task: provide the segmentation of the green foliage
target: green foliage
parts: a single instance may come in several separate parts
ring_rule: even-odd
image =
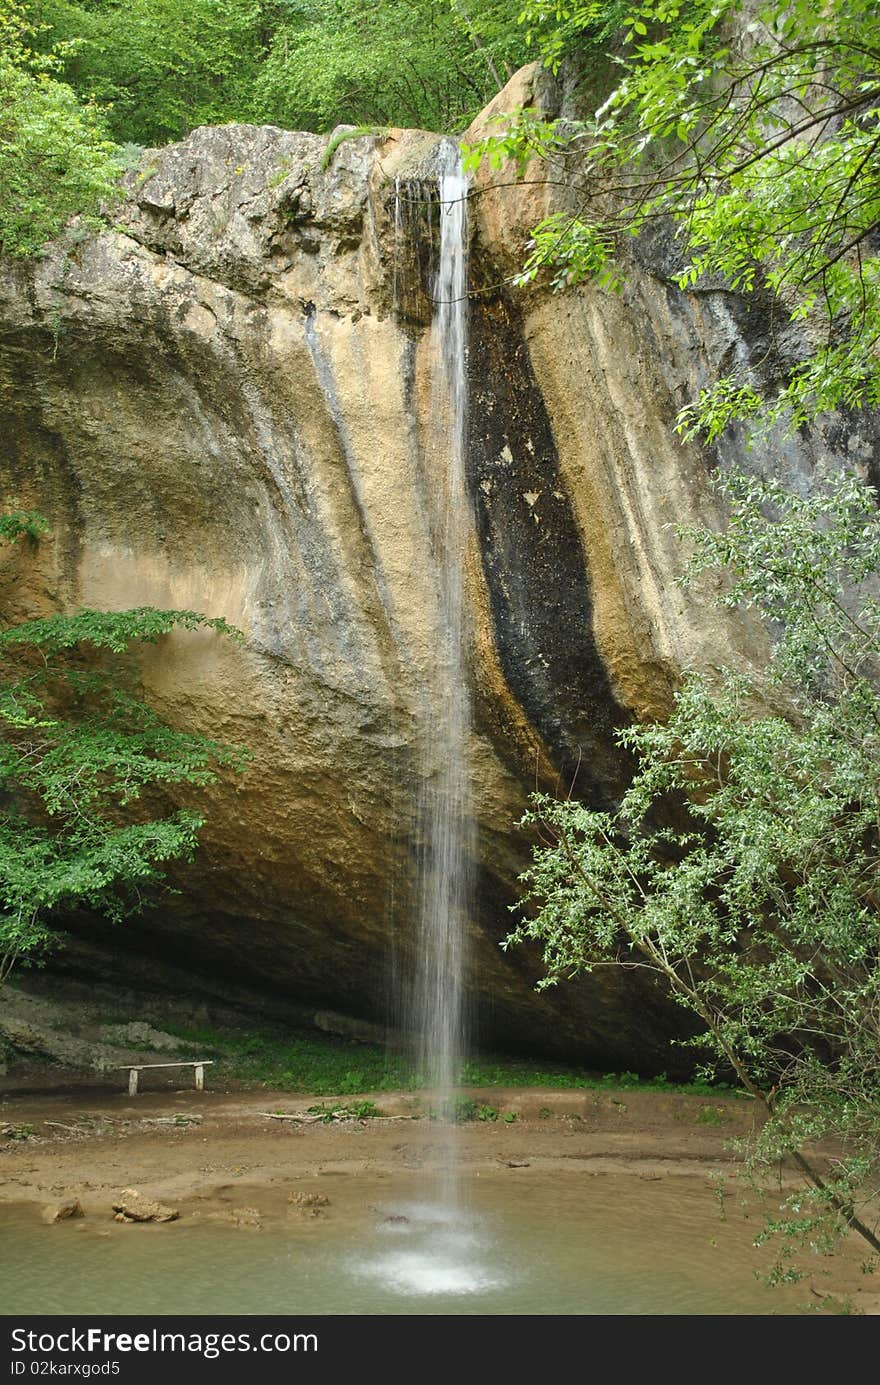
[[[431,1118],[446,1120],[455,1123],[466,1123],[474,1121],[485,1123],[497,1122],[500,1114],[497,1108],[488,1103],[480,1103],[468,1096],[456,1095],[438,1111],[431,1111]],[[501,1116],[504,1122],[511,1123],[517,1119],[516,1113],[508,1113]]]
[[[33,46],[38,36],[26,19],[27,8],[16,0],[0,0],[0,250],[21,257],[38,252],[77,214],[95,222],[101,202],[113,196],[119,169],[100,114],[95,105],[81,103],[70,86],[58,78],[63,59],[58,51],[38,55]]]
[[[153,643],[176,629],[205,629],[235,636],[227,623],[191,612],[142,608],[117,613],[87,610],[28,622],[0,632],[0,895],[0,977],[19,961],[37,961],[59,941],[58,923],[71,908],[90,907],[118,920],[141,905],[145,889],[158,880],[167,861],[192,859],[203,817],[186,807],[156,816],[163,791],[172,786],[204,787],[215,782],[219,768],[243,769],[246,752],[167,726],[136,694],[135,668],[123,660],[132,643]],[[4,517],[0,531],[7,541],[26,534],[32,541],[47,528],[42,516],[20,511]]]
[[[38,647],[49,657],[79,646],[91,646],[94,650],[107,649],[116,654],[123,653],[134,640],[153,644],[176,628],[188,630],[204,629],[219,632],[238,640],[241,636],[221,618],[209,618],[192,611],[165,610],[143,607],[117,612],[83,609],[71,615],[57,615],[24,623],[0,633],[0,648],[21,645]]]
[[[681,429],[715,438],[732,418],[748,418],[766,428],[781,419],[794,428],[823,411],[880,404],[880,269],[875,232],[880,219],[880,11],[872,0],[831,0],[818,11],[812,0],[773,0],[753,7],[740,0],[644,0],[613,8],[621,51],[616,84],[590,120],[543,122],[526,113],[509,130],[489,138],[473,156],[514,157],[521,171],[525,154],[555,159],[553,176],[569,187],[565,211],[536,229],[524,278],[551,269],[555,288],[589,276],[616,282],[610,262],[627,239],[657,221],[675,225],[681,266],[673,277],[683,289],[726,284],[742,293],[771,292],[780,318],[804,323],[801,356],[780,382],[769,385],[745,366],[708,387],[682,415]],[[556,67],[563,55],[606,35],[607,9],[595,5],[528,3],[523,18],[537,28],[546,61]]]
[[[493,1061],[488,1057],[466,1060],[458,1074],[459,1085],[479,1088],[493,1085],[518,1087],[539,1086],[563,1090],[648,1090],[709,1096],[716,1093],[735,1094],[734,1089],[722,1082],[701,1080],[690,1082],[671,1081],[665,1073],[649,1076],[630,1071],[619,1073],[600,1073],[579,1068],[506,1057]]]
[[[759,685],[731,672],[686,678],[667,724],[635,725],[618,737],[636,759],[637,771],[617,813],[608,813],[538,795],[527,821],[541,827],[542,841],[523,880],[534,909],[506,941],[539,940],[550,983],[609,964],[647,969],[664,978],[676,1000],[702,1022],[694,1043],[707,1054],[706,1072],[734,1072],[742,1087],[761,1102],[769,1116],[749,1154],[755,1168],[791,1155],[812,1185],[791,1207],[803,1236],[816,1243],[815,1218],[830,1234],[852,1225],[878,1249],[870,1223],[876,1217],[880,1146],[880,946],[877,754],[880,729],[880,605],[870,578],[880,570],[880,534],[873,492],[845,476],[812,500],[789,496],[779,486],[735,477],[723,487],[733,516],[724,534],[688,534],[697,547],[692,576],[720,562],[731,576],[725,602],[756,607],[779,631],[772,668],[786,712],[768,711]],[[821,1137],[836,1140],[842,1152],[824,1178],[807,1163],[801,1150]]]
[[[411,1060],[389,1052],[384,1046],[365,1044],[325,1035],[267,1029],[242,1033],[177,1027],[163,1019],[163,1028],[183,1038],[202,1054],[218,1061],[218,1073],[247,1085],[336,1097],[372,1091],[415,1090],[421,1085]],[[458,1075],[460,1086],[478,1088],[494,1086],[519,1087],[539,1086],[565,1090],[599,1090],[636,1089],[690,1093],[699,1095],[732,1094],[732,1090],[722,1084],[670,1082],[664,1074],[647,1080],[635,1073],[601,1074],[571,1067],[507,1057],[484,1057],[466,1062]],[[126,1022],[127,1015],[105,1017],[105,1022]]]
[[[363,1120],[380,1117],[383,1113],[371,1099],[352,1103],[333,1102],[329,1105],[322,1103],[308,1107],[308,1113],[319,1117],[321,1123],[328,1124],[341,1120]]]
[[[268,121],[295,129],[327,130],[340,123],[421,125],[434,129],[455,128],[481,107],[527,56],[527,46],[512,8],[501,0],[242,0],[52,0],[31,0],[27,10],[44,28],[42,43],[62,46],[65,78],[83,99],[104,108],[110,131],[119,143],[158,144],[180,138],[197,125],[240,120]]]
[[[623,280],[611,257],[611,239],[600,230],[573,219],[566,213],[556,212],[543,219],[534,228],[527,248],[528,253],[522,270],[513,281],[521,286],[534,281],[546,269],[551,269],[550,285],[555,291],[591,279],[597,287],[619,292],[623,285]]]
[[[614,46],[632,7],[628,0],[590,0],[586,3],[567,3],[563,0],[526,0],[519,15],[519,22],[525,26],[527,42],[536,46],[546,67],[557,74],[564,59],[573,57],[591,65],[604,59],[609,48]]]
[[[7,1124],[0,1128],[0,1137],[14,1141],[25,1141],[32,1137],[35,1133],[35,1127],[27,1123],[20,1123],[15,1125]]]
[[[247,1085],[337,1097],[370,1091],[408,1089],[415,1085],[412,1065],[406,1058],[389,1055],[384,1047],[359,1043],[310,1032],[299,1034],[280,1029],[266,1029],[247,1033],[181,1028],[166,1024],[165,1028],[198,1047],[220,1063],[224,1074]]]
[[[707,1105],[700,1108],[695,1118],[696,1122],[700,1124],[716,1127],[722,1127],[729,1119],[722,1108],[717,1106]]]
[[[272,7],[248,0],[104,0],[98,5],[88,0],[40,0],[29,8],[46,28],[45,42],[65,45],[64,76],[82,98],[105,109],[109,129],[117,143],[156,145],[180,138],[196,126],[245,118],[262,54],[264,13]]]
[[[455,1095],[438,1109],[432,1109],[429,1113],[430,1119],[438,1119],[458,1124],[470,1122],[478,1119],[479,1108],[477,1102],[468,1096]]]
[[[270,122],[297,129],[324,130],[349,122],[373,131],[398,123],[442,130],[460,128],[498,89],[527,55],[525,38],[503,0],[216,0],[0,0],[0,247],[18,256],[38,252],[75,215],[96,226],[101,205],[116,197],[120,173],[134,165],[137,151],[181,138],[198,125],[242,121]]]
[[[325,172],[330,166],[334,155],[342,144],[365,137],[387,138],[389,131],[387,127],[371,126],[358,126],[350,128],[341,128],[336,130],[329,140],[320,161],[320,169]]]
[[[32,511],[18,511],[0,515],[0,539],[11,541],[23,537],[35,544],[41,535],[48,531],[48,523],[42,515]]]
[[[339,123],[419,126],[442,131],[459,127],[483,105],[525,58],[526,47],[509,7],[500,0],[378,0],[312,0],[307,4],[290,4],[287,19],[276,29],[255,86],[254,116],[294,128],[325,129]]]

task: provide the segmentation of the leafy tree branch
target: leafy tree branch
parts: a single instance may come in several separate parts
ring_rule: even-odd
[[[779,1229],[824,1248],[848,1228],[880,1251],[880,776],[878,770],[880,608],[871,579],[880,567],[880,538],[873,493],[849,476],[810,499],[794,497],[775,485],[735,476],[724,485],[732,519],[723,534],[686,532],[696,549],[689,580],[718,565],[729,575],[725,604],[754,606],[774,622],[779,635],[770,672],[784,698],[785,714],[766,711],[766,684],[724,670],[713,679],[691,673],[680,688],[668,723],[630,726],[618,738],[636,758],[637,771],[617,813],[599,813],[572,799],[537,798],[526,820],[541,833],[525,883],[525,914],[506,943],[538,940],[550,984],[604,965],[646,965],[663,978],[674,998],[701,1022],[700,1033],[688,1043],[704,1052],[710,1074],[734,1072],[740,1084],[762,1107],[766,1118],[747,1156],[753,1170],[790,1158],[811,1186],[807,1199],[796,1194]],[[834,1151],[819,1162],[808,1146],[830,1140]]]
[[[524,11],[552,68],[602,33],[619,78],[590,118],[547,122],[527,111],[471,151],[471,162],[513,160],[522,173],[531,158],[544,159],[553,178],[561,168],[569,187],[564,207],[536,227],[521,283],[549,272],[555,289],[592,277],[612,289],[621,283],[616,263],[627,240],[655,221],[675,226],[680,264],[675,280],[684,289],[721,283],[743,294],[769,289],[792,320],[805,323],[804,351],[773,394],[746,370],[713,382],[681,416],[681,429],[713,439],[735,418],[748,418],[765,429],[780,420],[795,428],[823,411],[880,405],[880,263],[877,244],[880,231],[880,16],[871,0],[832,0],[819,11],[809,0],[748,6],[741,0],[655,0],[616,7],[616,38],[608,31],[606,6],[533,2]]]
[[[156,643],[175,630],[209,630],[224,638],[240,638],[225,621],[192,612],[141,608],[118,612],[85,610],[26,622],[0,631],[0,980],[19,962],[38,962],[59,943],[65,914],[76,908],[94,909],[117,921],[140,908],[160,881],[167,862],[192,860],[205,817],[189,808],[162,811],[164,791],[181,785],[201,789],[216,783],[220,771],[242,772],[249,757],[244,749],[167,726],[140,697],[129,651],[139,643]],[[8,542],[25,537],[33,543],[47,531],[46,520],[36,512],[17,512],[0,516],[0,535]]]

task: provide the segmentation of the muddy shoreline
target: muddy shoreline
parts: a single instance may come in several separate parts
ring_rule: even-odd
[[[332,1100],[287,1092],[180,1091],[142,1093],[76,1093],[6,1097],[0,1103],[0,1217],[17,1209],[37,1220],[63,1199],[78,1199],[83,1211],[77,1230],[98,1235],[175,1234],[172,1228],[114,1223],[112,1208],[122,1189],[134,1188],[181,1213],[175,1227],[204,1220],[229,1222],[253,1232],[317,1215],[359,1223],[374,1211],[375,1192],[386,1183],[418,1185],[446,1157],[447,1143],[439,1126],[424,1115],[425,1098],[409,1093],[367,1093],[383,1116],[323,1122],[308,1114],[308,1106],[332,1107]],[[526,1189],[552,1184],[561,1198],[590,1182],[598,1195],[654,1220],[667,1208],[689,1207],[711,1227],[721,1188],[725,1234],[753,1238],[760,1219],[738,1174],[729,1141],[750,1131],[754,1109],[744,1100],[642,1091],[562,1091],[550,1089],[490,1088],[467,1093],[488,1116],[459,1125],[458,1156],[463,1177],[507,1196],[513,1179]],[[874,1314],[880,1311],[880,1285],[860,1269],[866,1257],[853,1237],[831,1257],[808,1257],[806,1282],[817,1306],[845,1304],[848,1311]],[[309,1197],[313,1191],[328,1199],[327,1212],[310,1210]],[[278,1113],[298,1114],[304,1119],[280,1120]],[[796,1176],[784,1174],[782,1183],[797,1186]],[[66,1234],[62,1223],[45,1234]]]
[[[123,1181],[164,1199],[206,1195],[217,1182],[232,1177],[265,1187],[333,1169],[351,1173],[427,1169],[447,1148],[437,1124],[423,1115],[428,1099],[409,1093],[367,1093],[383,1116],[323,1122],[308,1113],[309,1107],[333,1108],[333,1099],[287,1092],[203,1092],[181,1090],[128,1097],[127,1093],[77,1093],[7,1097],[0,1102],[0,1127],[23,1132],[23,1138],[0,1138],[0,1201],[22,1203],[80,1194],[84,1209],[98,1209]],[[650,1092],[494,1088],[469,1090],[467,1096],[496,1117],[468,1120],[458,1127],[459,1158],[463,1170],[506,1168],[527,1161],[530,1167],[561,1172],[575,1165],[584,1171],[699,1179],[712,1169],[733,1171],[729,1139],[748,1133],[753,1113],[748,1102]],[[303,1120],[281,1120],[278,1115],[298,1113]]]

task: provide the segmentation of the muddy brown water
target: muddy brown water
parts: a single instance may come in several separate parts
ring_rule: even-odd
[[[321,1216],[303,1215],[296,1207],[272,1216],[258,1228],[233,1225],[221,1211],[195,1211],[169,1225],[120,1225],[90,1216],[53,1226],[43,1225],[34,1206],[0,1209],[3,1254],[0,1285],[4,1313],[378,1314],[715,1315],[799,1313],[816,1307],[816,1292],[806,1284],[771,1290],[757,1276],[768,1263],[750,1244],[760,1223],[755,1211],[729,1206],[722,1221],[718,1201],[709,1189],[682,1188],[682,1180],[648,1181],[628,1175],[563,1176],[522,1171],[514,1178],[494,1174],[472,1175],[464,1179],[462,1209],[452,1214],[420,1202],[421,1182],[411,1175],[339,1175],[322,1180],[331,1200]],[[259,1201],[259,1191],[236,1188],[235,1203]]]
[[[96,1100],[79,1095],[6,1099],[0,1108],[3,1121],[28,1123],[33,1135],[0,1147],[0,1313],[31,1313],[692,1315],[793,1314],[853,1305],[856,1311],[876,1312],[878,1296],[855,1238],[831,1259],[807,1256],[802,1283],[769,1290],[761,1280],[771,1256],[753,1245],[766,1213],[736,1176],[725,1147],[730,1134],[748,1129],[749,1108],[720,1100],[712,1109],[724,1125],[704,1124],[705,1099],[686,1096],[495,1089],[490,1098],[516,1121],[471,1122],[460,1131],[461,1203],[444,1213],[426,1204],[432,1171],[448,1154],[434,1123],[408,1119],[412,1095],[374,1094],[393,1119],[305,1125],[274,1120],[265,1113],[308,1106],[313,1099],[286,1093],[154,1093],[130,1102],[124,1092]],[[133,1187],[180,1209],[180,1220],[164,1225],[116,1224],[111,1207],[121,1189]],[[70,1195],[80,1198],[86,1216],[54,1225],[43,1224],[41,1209]],[[327,1199],[312,1216],[301,1195],[316,1193]]]

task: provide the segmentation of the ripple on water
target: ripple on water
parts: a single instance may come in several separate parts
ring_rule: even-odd
[[[393,1292],[408,1295],[467,1295],[503,1288],[509,1280],[485,1262],[491,1256],[492,1245],[485,1219],[463,1213],[461,1209],[440,1204],[412,1203],[379,1209],[387,1215],[379,1228],[383,1236],[391,1236],[398,1242],[393,1251],[356,1263],[353,1268],[358,1277],[376,1280]]]

